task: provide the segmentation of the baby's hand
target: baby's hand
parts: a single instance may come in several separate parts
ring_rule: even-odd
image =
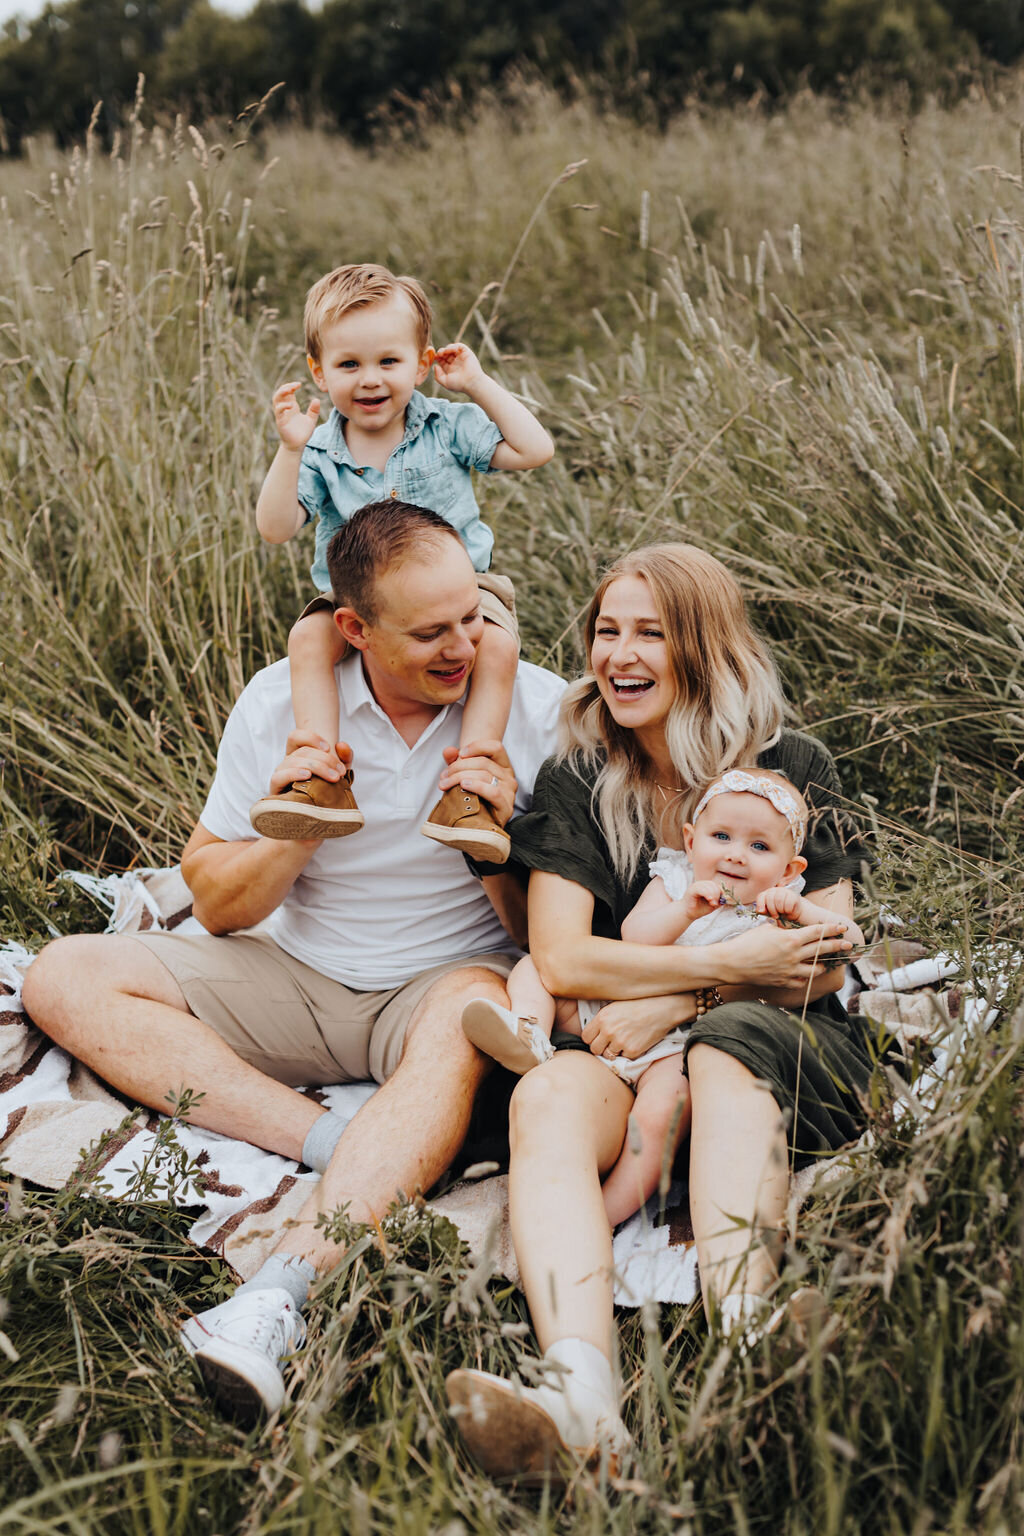
[[[758,898],[757,905],[758,912],[772,919],[784,918],[794,921],[800,921],[800,916],[804,901],[799,894],[790,887],[782,886],[774,886],[762,892]]]
[[[308,442],[316,426],[320,410],[320,400],[314,397],[305,413],[300,409],[296,397],[298,390],[302,387],[300,381],[292,381],[279,387],[271,398],[276,426],[283,445],[294,451],[300,451]]]
[[[693,921],[715,910],[723,903],[723,893],[721,888],[715,881],[699,881],[690,886],[683,900],[687,916]]]
[[[475,354],[464,343],[454,343],[443,347],[435,354],[433,366],[435,378],[446,389],[457,392],[468,392],[485,376],[481,365]]]

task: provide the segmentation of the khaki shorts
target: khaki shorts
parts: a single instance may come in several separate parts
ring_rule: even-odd
[[[481,609],[484,619],[501,627],[519,643],[519,630],[515,607],[514,586],[510,579],[492,571],[476,573],[481,597]],[[307,605],[299,616],[300,620],[313,613],[321,611],[333,612],[337,605],[329,594],[320,594]],[[346,647],[346,656],[352,647]]]
[[[515,963],[513,956],[491,953],[433,967],[400,986],[382,991],[358,991],[325,977],[283,950],[267,934],[187,935],[158,933],[130,936],[153,953],[177,981],[191,1012],[214,1031],[242,1058],[273,1079],[295,1087],[369,1080],[385,1082],[399,1065],[411,1016],[438,979],[455,971],[482,968],[506,978]]]

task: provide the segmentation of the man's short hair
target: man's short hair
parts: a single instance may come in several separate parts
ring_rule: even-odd
[[[304,316],[306,353],[318,364],[321,360],[321,341],[324,329],[354,310],[388,302],[400,293],[405,297],[413,313],[418,348],[421,353],[430,345],[432,317],[431,307],[421,283],[411,276],[396,276],[382,265],[366,263],[340,266],[322,277],[310,288],[306,298]]]
[[[430,510],[394,498],[365,504],[331,539],[326,550],[326,562],[335,602],[340,606],[350,607],[368,624],[377,620],[376,581],[401,562],[413,548],[436,549],[448,538],[461,542],[452,525]]]

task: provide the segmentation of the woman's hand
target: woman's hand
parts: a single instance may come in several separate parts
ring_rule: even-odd
[[[716,958],[721,955],[721,963],[715,967],[721,972],[721,984],[772,989],[788,989],[805,987],[809,981],[825,974],[826,968],[820,963],[824,956],[845,954],[852,948],[843,918],[837,917],[835,921],[818,923],[795,929],[781,929],[770,923],[754,927],[749,934],[715,947]]]
[[[696,1001],[693,993],[679,993],[607,1003],[581,1033],[593,1053],[611,1059],[621,1055],[633,1060],[659,1042],[672,1030],[692,1023],[696,1015]]]

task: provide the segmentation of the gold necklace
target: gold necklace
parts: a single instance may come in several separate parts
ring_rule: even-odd
[[[661,792],[666,801],[671,796],[678,796],[687,792],[682,788],[673,788],[663,785],[658,781],[654,781],[655,785]]]

